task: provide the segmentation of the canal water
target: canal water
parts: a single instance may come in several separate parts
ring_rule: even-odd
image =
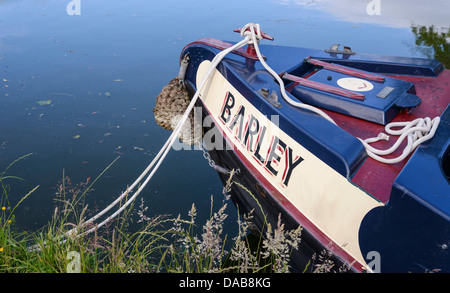
[[[4,175],[20,177],[4,179],[12,206],[33,188],[39,185],[38,189],[20,205],[16,212],[16,225],[20,230],[34,231],[44,226],[53,214],[56,189],[63,176],[68,176],[74,184],[96,178],[112,161],[119,158],[96,183],[86,200],[90,207],[104,208],[132,183],[152,160],[171,133],[156,124],[152,112],[156,97],[164,86],[177,75],[179,55],[185,45],[200,38],[209,37],[237,42],[242,37],[231,31],[250,22],[259,23],[263,30],[275,37],[273,44],[325,49],[336,43],[349,46],[356,52],[402,56],[435,57],[450,67],[449,47],[450,5],[448,1],[362,0],[325,1],[319,0],[257,0],[238,1],[194,0],[130,0],[126,1],[96,0],[64,0],[14,1],[2,0],[0,4],[0,174],[13,161],[27,154],[32,154],[12,165]],[[199,150],[172,150],[140,197],[144,199],[148,215],[186,215],[193,202],[197,206],[199,224],[209,217],[212,195],[215,207],[219,207],[223,200],[221,180]],[[229,203],[226,229],[232,235],[236,228],[236,208]]]

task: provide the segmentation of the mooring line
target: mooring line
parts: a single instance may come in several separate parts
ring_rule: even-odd
[[[180,120],[177,126],[153,160],[135,181],[117,199],[104,209],[77,227],[73,228],[65,233],[63,236],[68,237],[77,237],[88,234],[98,229],[110,221],[123,211],[126,207],[132,203],[145,187],[158,169],[168,153],[171,147],[176,141],[184,123],[187,119],[190,112],[193,108],[200,94],[200,92],[210,77],[212,72],[227,54],[246,45],[250,40],[247,36],[246,38],[229,48],[217,54],[213,59],[207,72],[199,86],[189,105]],[[94,227],[80,234],[79,230],[87,226],[92,224],[120,202],[137,186],[152,168],[154,168],[142,184],[138,188],[136,191],[118,210],[98,224],[94,225]],[[39,244],[29,248],[29,250],[40,250]]]

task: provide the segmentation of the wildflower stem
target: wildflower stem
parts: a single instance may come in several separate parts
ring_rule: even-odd
[[[35,187],[30,191],[23,197],[21,199],[14,207],[11,211],[10,214],[10,216],[13,215],[14,212],[17,207],[30,195],[40,186],[38,185]]]

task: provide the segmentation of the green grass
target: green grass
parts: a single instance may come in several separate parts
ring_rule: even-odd
[[[64,175],[57,187],[57,192],[53,217],[42,229],[31,233],[17,231],[15,224],[15,211],[18,206],[35,192],[39,185],[32,189],[11,207],[9,186],[4,181],[23,179],[8,175],[9,168],[28,155],[11,163],[0,176],[0,181],[2,188],[0,219],[0,272],[29,273],[33,272],[50,273],[68,272],[97,273],[147,273],[170,272],[197,273],[246,272],[289,272],[289,257],[292,250],[297,248],[300,241],[301,228],[294,231],[286,231],[280,220],[276,228],[268,225],[264,237],[252,235],[249,231],[252,216],[238,217],[238,235],[230,238],[223,230],[227,216],[227,200],[224,200],[219,210],[210,212],[209,218],[201,227],[196,222],[197,213],[194,203],[184,219],[181,215],[175,218],[165,216],[147,217],[147,208],[142,198],[128,206],[121,215],[92,233],[83,233],[96,226],[84,224],[89,213],[93,212],[85,202],[86,195],[92,191],[93,182],[89,180],[76,184]],[[231,176],[225,189],[229,190],[234,182]],[[67,232],[77,227],[77,233],[67,237]]]

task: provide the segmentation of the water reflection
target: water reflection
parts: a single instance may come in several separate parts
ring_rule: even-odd
[[[438,60],[443,63],[446,68],[450,68],[450,30],[446,29],[448,31],[436,29],[434,25],[430,26],[412,26],[412,31],[416,37],[415,46],[416,44],[418,50],[425,56],[429,58],[433,58]]]
[[[446,0],[438,0],[430,2],[419,0],[398,0],[394,1],[380,0],[344,0],[338,1],[316,0],[282,0],[278,2],[284,5],[296,5],[304,11],[317,11],[326,12],[333,21],[351,23],[353,29],[357,28],[366,27],[363,33],[357,37],[363,42],[379,43],[376,47],[380,54],[388,53],[394,55],[400,55],[389,51],[382,52],[381,43],[390,47],[395,47],[393,40],[395,30],[403,30],[413,34],[414,40],[403,39],[403,44],[410,48],[411,54],[420,57],[433,58],[442,62],[446,68],[450,68],[449,54],[450,40],[450,2]],[[392,29],[388,34],[371,33],[367,26],[383,27]],[[366,41],[364,34],[370,34]],[[343,36],[345,31],[338,35]],[[358,47],[362,45],[357,43]]]
[[[418,26],[429,26],[433,25],[437,28],[449,28],[450,2],[446,0],[425,1],[421,0],[397,0],[393,1],[385,0],[342,0],[338,1],[318,0],[281,0],[280,3],[287,5],[297,5],[305,9],[312,9],[326,12],[339,21],[343,21],[361,24],[373,24],[385,27],[398,28],[410,28],[411,25]]]

